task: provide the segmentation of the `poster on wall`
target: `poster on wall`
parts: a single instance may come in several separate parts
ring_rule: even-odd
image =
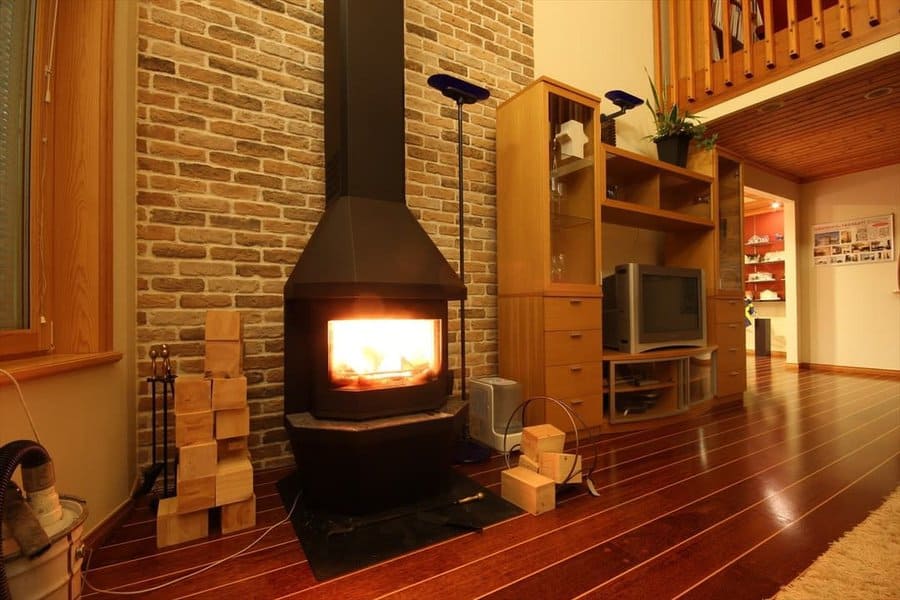
[[[819,265],[840,265],[892,261],[895,255],[894,240],[894,214],[887,214],[813,226],[813,244],[814,264]]]

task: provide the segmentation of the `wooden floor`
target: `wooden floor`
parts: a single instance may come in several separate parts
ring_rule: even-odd
[[[273,486],[287,471],[258,473],[256,484],[258,514],[257,529],[156,551],[153,517],[147,509],[138,510],[89,557],[88,581],[95,587],[123,591],[147,589],[187,575],[187,579],[145,595],[154,598],[274,599],[279,598],[517,598],[766,598],[800,573],[837,538],[863,520],[900,482],[900,379],[817,371],[787,371],[780,359],[749,359],[744,408],[700,417],[675,425],[601,440],[594,480],[602,495],[598,498],[578,493],[559,501],[557,509],[538,517],[524,515],[372,567],[324,583],[316,582],[289,523],[279,525],[248,553],[193,577],[191,571],[238,551],[287,515]],[[465,473],[499,493],[501,459],[464,469]],[[85,589],[85,598],[114,597]]]

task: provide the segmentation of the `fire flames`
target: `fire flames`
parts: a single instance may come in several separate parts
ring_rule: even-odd
[[[421,384],[436,378],[440,368],[439,344],[440,340],[440,321],[433,319],[348,319],[328,321],[329,361],[329,374],[333,385],[339,389],[356,389],[360,390],[408,386]]]

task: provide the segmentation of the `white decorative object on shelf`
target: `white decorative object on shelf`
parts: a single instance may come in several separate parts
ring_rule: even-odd
[[[760,300],[780,300],[778,293],[772,290],[767,289],[760,292],[759,297]]]
[[[563,157],[567,157],[584,158],[584,146],[588,143],[589,139],[585,134],[583,124],[575,120],[570,120],[560,124],[560,132],[555,136],[560,144],[560,150]]]

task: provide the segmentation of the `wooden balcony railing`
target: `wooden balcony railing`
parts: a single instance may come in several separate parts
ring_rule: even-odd
[[[661,81],[670,98],[695,112],[807,67],[838,56],[857,48],[900,33],[900,0],[656,0],[655,5],[657,30],[657,81]]]

